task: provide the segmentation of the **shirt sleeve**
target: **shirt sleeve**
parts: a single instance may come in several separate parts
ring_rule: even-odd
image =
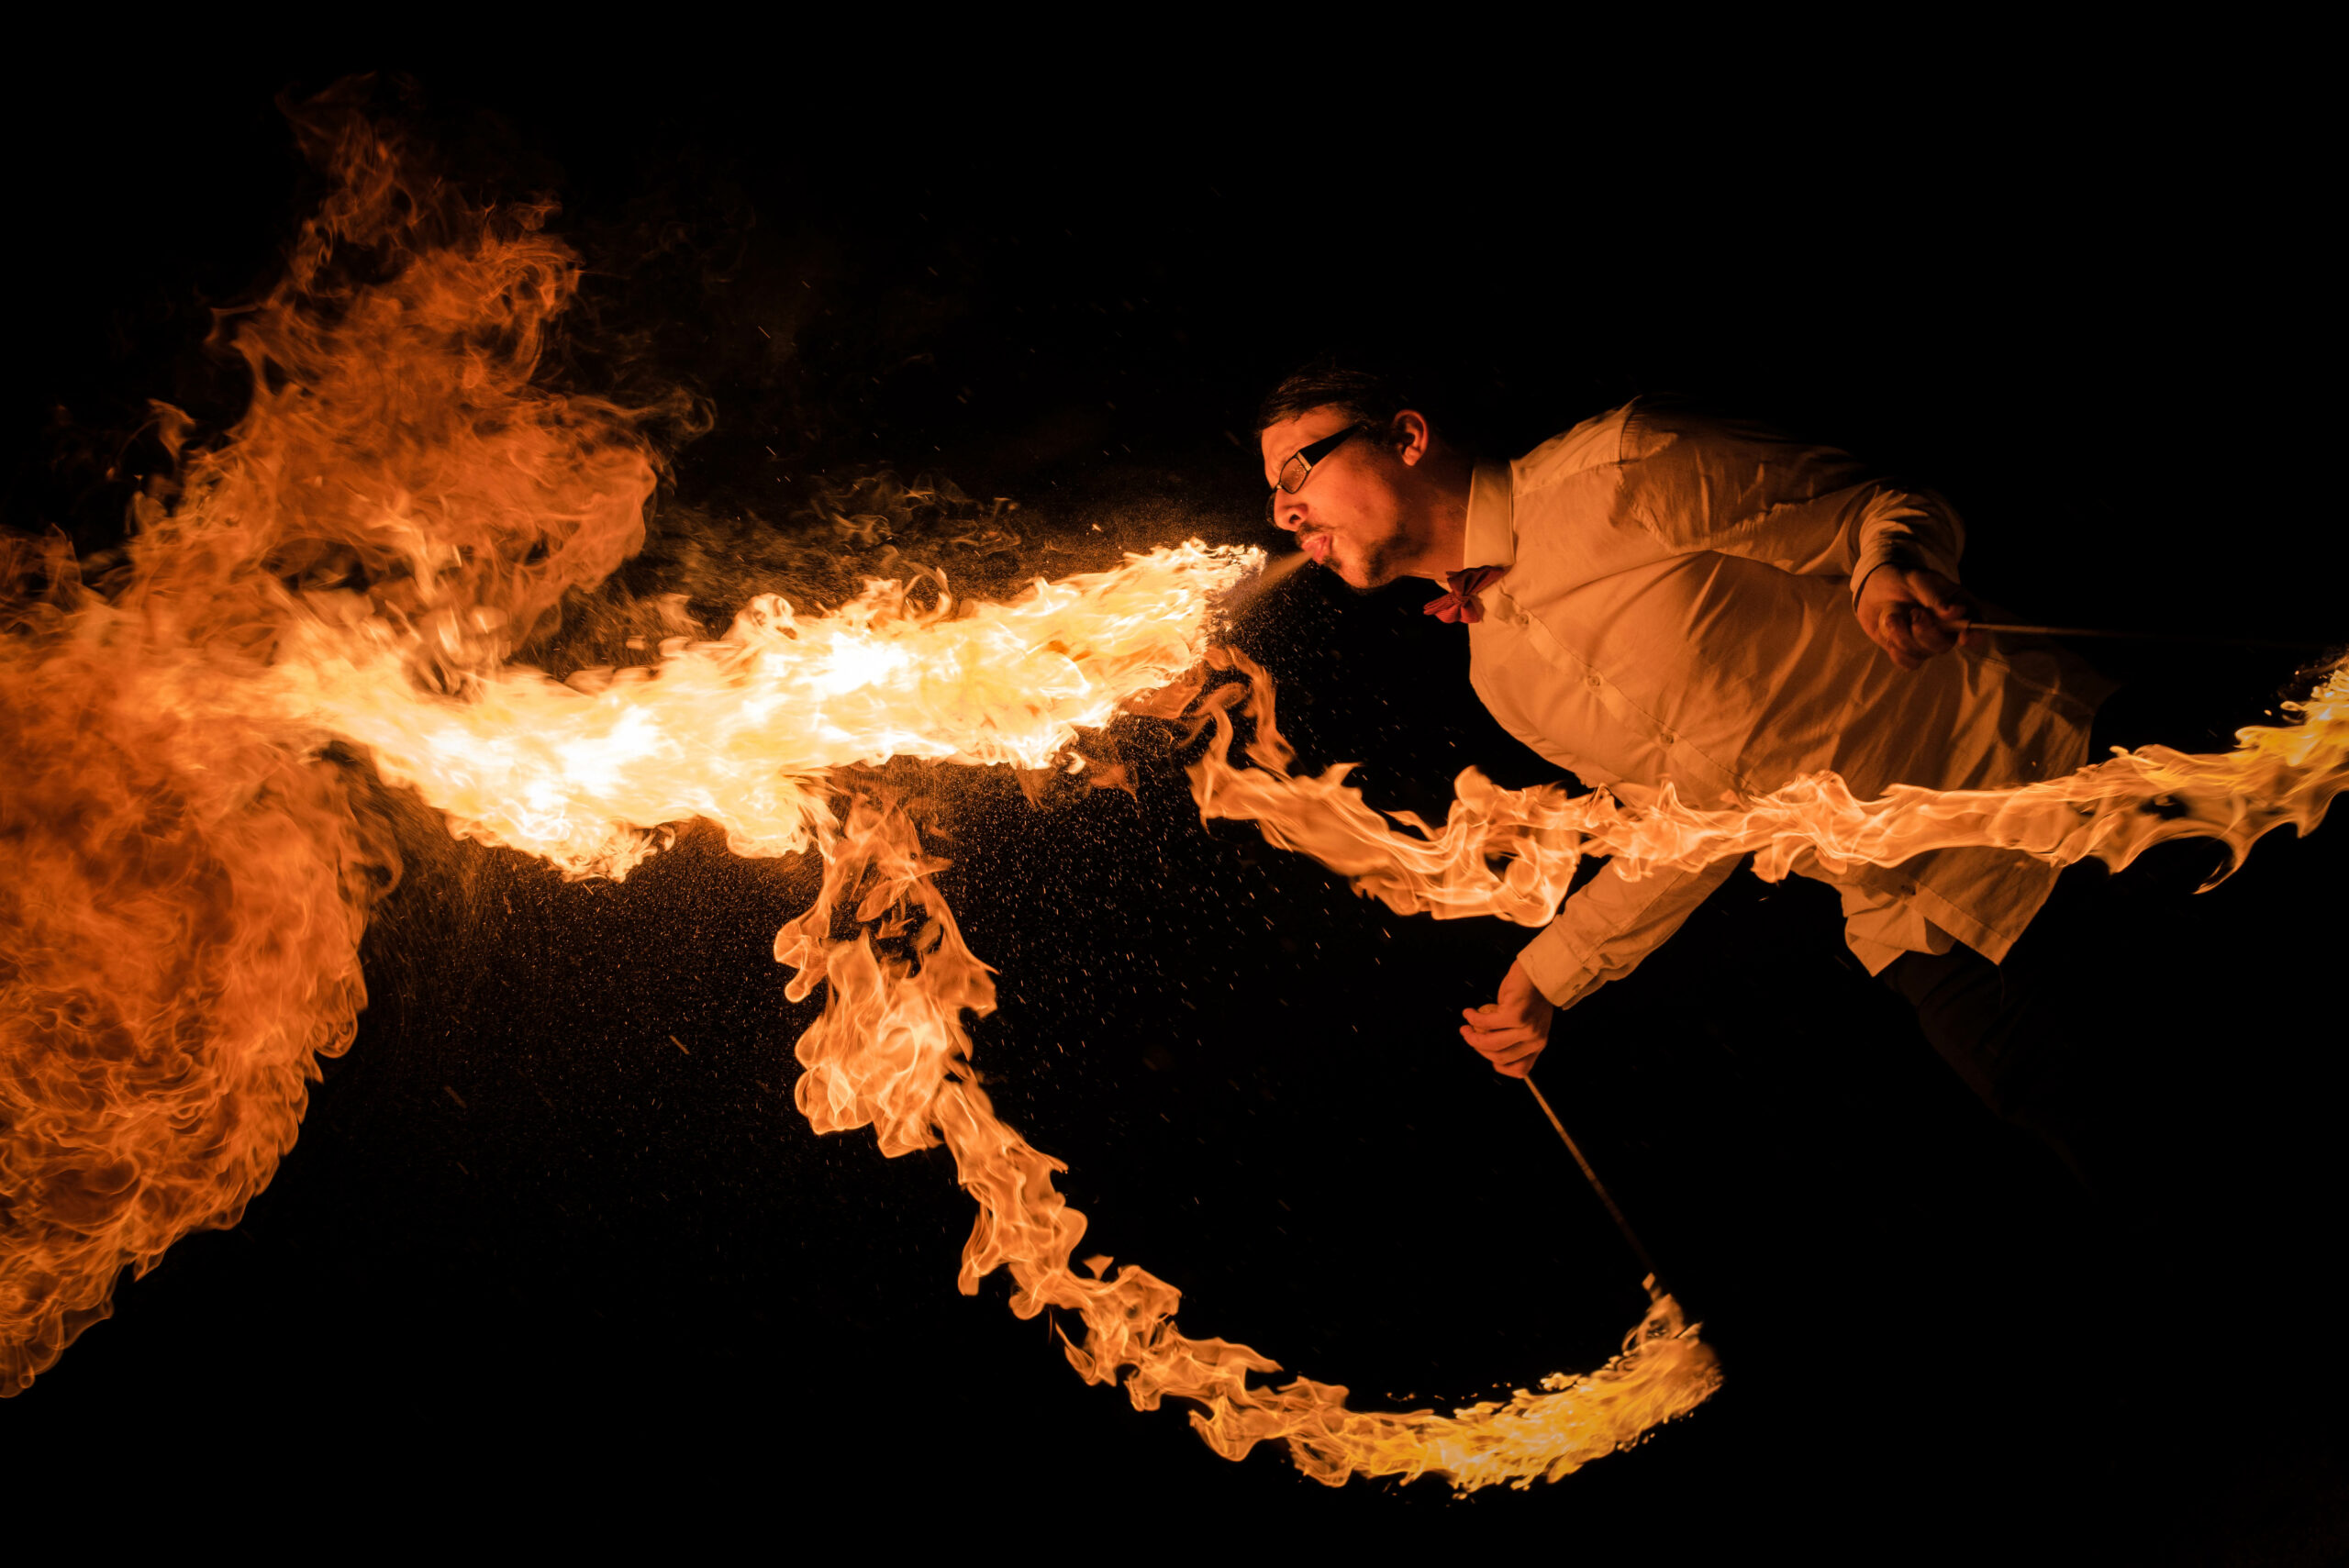
[[[1567,897],[1557,917],[1521,951],[1520,960],[1536,988],[1560,1008],[1571,1006],[1602,984],[1624,977],[1673,934],[1725,880],[1738,862],[1731,857],[1689,872],[1655,872],[1631,882],[1620,874],[1619,861],[1609,861],[1593,880]]]
[[[1847,577],[1854,598],[1870,573],[1881,566],[1925,567],[1955,580],[1965,543],[1964,523],[1944,497],[1869,474],[1853,458],[1834,449],[1798,443],[1757,426],[1642,407],[1625,427],[1625,506],[1640,529],[1673,554],[1710,550],[1757,560],[1795,573]]]
[[[1886,564],[1930,569],[1955,582],[1964,543],[1963,522],[1946,502],[1933,492],[1905,490],[1887,484],[1877,484],[1860,501],[1854,529],[1857,556],[1850,572],[1851,593],[1855,601],[1870,573]]]

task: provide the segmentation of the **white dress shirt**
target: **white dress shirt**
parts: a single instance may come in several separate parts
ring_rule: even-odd
[[[1580,425],[1508,465],[1479,465],[1473,481],[1464,565],[1508,568],[1479,595],[1486,616],[1471,627],[1473,686],[1509,732],[1583,781],[1637,804],[1669,778],[1690,803],[1717,804],[1769,792],[1805,773],[1832,770],[1865,798],[1898,782],[1954,790],[2018,784],[2071,772],[2086,762],[2088,726],[2110,684],[2054,646],[2001,637],[1990,650],[1958,650],[1904,673],[1864,634],[1853,608],[1859,584],[1878,564],[1924,565],[1956,579],[1964,526],[1941,497],[1873,480],[1845,454],[1642,399]],[[1849,947],[1873,974],[1907,951],[1947,951],[1954,939],[1998,962],[2046,899],[2055,868],[2011,851],[1947,849],[1895,866],[1830,873],[1806,853],[1794,869],[1840,889]],[[1521,955],[1533,984],[1561,1006],[1626,973],[1671,935],[1732,869],[1734,862],[1626,880],[1612,862],[1575,894]]]

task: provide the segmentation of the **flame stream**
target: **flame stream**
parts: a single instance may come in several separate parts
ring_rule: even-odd
[[[1428,912],[1439,919],[1488,915],[1531,926],[1550,921],[1585,856],[1618,857],[1631,878],[1753,854],[1757,875],[1779,881],[1807,854],[1831,873],[1864,863],[1889,867],[1931,851],[1962,847],[2006,849],[2064,866],[2095,856],[2118,871],[2159,842],[2188,837],[2219,840],[2230,852],[2223,881],[2259,839],[2283,826],[2311,832],[2349,782],[2349,662],[2332,669],[2305,701],[2282,704],[2290,722],[2241,728],[2232,752],[2188,753],[2153,744],[2059,777],[2009,788],[1943,791],[1902,784],[1876,800],[1858,799],[1834,773],[1805,775],[1765,795],[1711,810],[1688,805],[1668,781],[1642,805],[1603,791],[1575,797],[1555,785],[1506,790],[1472,767],[1458,776],[1455,800],[1440,828],[1411,812],[1378,813],[1346,782],[1347,763],[1302,778],[1286,771],[1291,753],[1264,712],[1248,751],[1256,765],[1234,764],[1235,731],[1226,704],[1209,716],[1216,733],[1189,776],[1203,819],[1254,820],[1270,843],[1316,858],[1399,913]]]
[[[797,1104],[819,1133],[872,1126],[886,1155],[945,1143],[980,1210],[961,1264],[960,1288],[968,1295],[999,1267],[1011,1274],[1013,1312],[1029,1318],[1051,1307],[1074,1316],[1081,1332],[1063,1337],[1069,1362],[1089,1384],[1121,1384],[1137,1409],[1153,1409],[1170,1396],[1196,1404],[1191,1421],[1216,1453],[1237,1460],[1260,1441],[1282,1440],[1305,1473],[1333,1486],[1354,1475],[1446,1475],[1460,1489],[1558,1478],[1698,1405],[1720,1382],[1716,1362],[1670,1296],[1659,1296],[1614,1361],[1585,1377],[1551,1376],[1538,1392],[1440,1414],[1351,1410],[1345,1387],[1298,1378],[1276,1388],[1251,1385],[1249,1375],[1279,1372],[1279,1364],[1241,1344],[1183,1335],[1174,1321],[1180,1292],[1142,1268],[1089,1258],[1090,1278],[1071,1266],[1087,1224],[1053,1186],[1063,1166],[1004,1123],[968,1071],[971,1043],[962,1015],[986,1016],[996,1006],[992,973],[965,947],[908,819],[886,803],[861,796],[852,806],[815,906],[778,935],[777,959],[798,968],[788,993],[796,1000],[826,983],[826,1008],[799,1041]],[[822,934],[852,896],[867,928],[849,941],[827,941]],[[913,932],[902,953],[875,948],[875,930],[886,940]]]

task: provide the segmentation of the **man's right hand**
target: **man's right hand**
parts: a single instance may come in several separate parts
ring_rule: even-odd
[[[1948,577],[1929,569],[1884,564],[1870,572],[1862,585],[1854,610],[1865,632],[1903,670],[1913,670],[1954,646],[1971,646],[1977,636],[1965,628],[1980,611],[1971,594]]]

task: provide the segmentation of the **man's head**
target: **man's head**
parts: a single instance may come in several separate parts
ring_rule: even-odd
[[[1265,397],[1256,421],[1275,524],[1297,534],[1301,548],[1356,588],[1372,588],[1403,576],[1442,577],[1460,566],[1471,468],[1465,455],[1443,442],[1395,382],[1360,370],[1322,362],[1289,375]],[[1287,472],[1295,490],[1284,488],[1282,475],[1302,450],[1310,470]]]

